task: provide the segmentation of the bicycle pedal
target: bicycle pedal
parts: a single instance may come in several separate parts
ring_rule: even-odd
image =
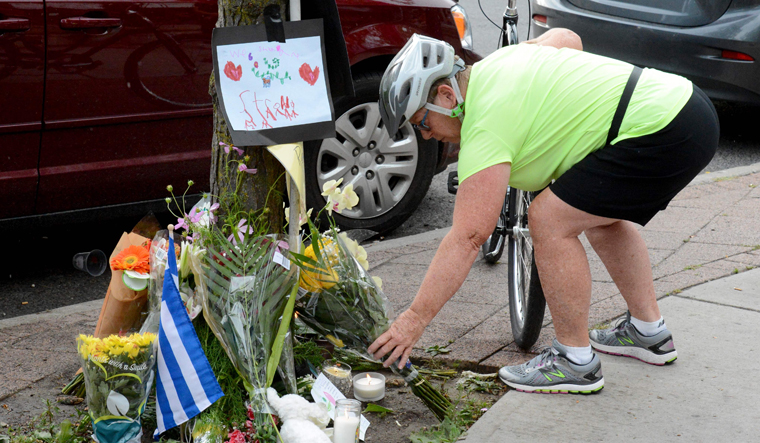
[[[457,171],[450,171],[448,177],[448,192],[455,195],[457,193],[458,189],[459,182],[458,179]]]

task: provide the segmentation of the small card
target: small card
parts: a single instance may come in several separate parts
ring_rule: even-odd
[[[290,270],[290,260],[288,259],[282,254],[278,251],[275,251],[273,258],[273,261],[278,264],[279,264],[285,268],[285,269]]]
[[[335,405],[338,400],[347,398],[334,386],[324,374],[320,373],[311,390],[311,395],[316,403],[324,403],[327,407],[330,418],[334,420],[335,414]],[[370,422],[361,414],[360,425],[360,438],[363,442],[367,428],[370,426]]]

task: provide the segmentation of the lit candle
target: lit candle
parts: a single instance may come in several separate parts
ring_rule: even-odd
[[[385,392],[385,378],[382,374],[376,373],[367,373],[363,374],[360,374],[354,377],[353,385],[355,398],[361,401],[376,401],[384,398]]]
[[[334,421],[333,434],[333,443],[358,443],[360,418],[360,404],[357,400],[341,399],[336,404],[336,413]]]
[[[330,382],[334,384],[337,389],[345,396],[349,396],[352,383],[352,376],[351,367],[343,362],[331,361],[327,361],[323,364],[322,371]]]

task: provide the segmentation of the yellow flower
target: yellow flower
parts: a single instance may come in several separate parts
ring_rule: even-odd
[[[124,350],[129,358],[134,359],[138,354],[141,348],[137,345],[134,343],[132,343],[127,345],[124,349]]]
[[[332,335],[328,334],[324,337],[328,340],[335,346],[339,348],[343,348],[345,346],[342,340],[338,339]]]
[[[315,292],[320,292],[325,289],[329,289],[335,285],[339,279],[338,274],[331,268],[339,262],[337,246],[332,239],[319,239],[320,250],[323,260],[327,262],[327,269],[321,268],[317,268],[310,270],[302,270],[300,282],[300,286],[308,291]],[[310,245],[304,250],[304,255],[316,261],[318,261],[313,246],[315,245]]]

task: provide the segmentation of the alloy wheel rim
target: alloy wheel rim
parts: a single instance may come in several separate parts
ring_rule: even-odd
[[[317,181],[321,189],[326,181],[343,179],[341,188],[353,183],[353,188],[359,197],[359,204],[351,210],[344,210],[341,215],[348,218],[361,219],[377,217],[387,213],[401,201],[408,191],[413,181],[419,159],[419,147],[416,135],[411,125],[407,122],[392,139],[383,126],[377,103],[373,102],[359,105],[347,111],[336,120],[337,138],[323,139],[317,159]]]

